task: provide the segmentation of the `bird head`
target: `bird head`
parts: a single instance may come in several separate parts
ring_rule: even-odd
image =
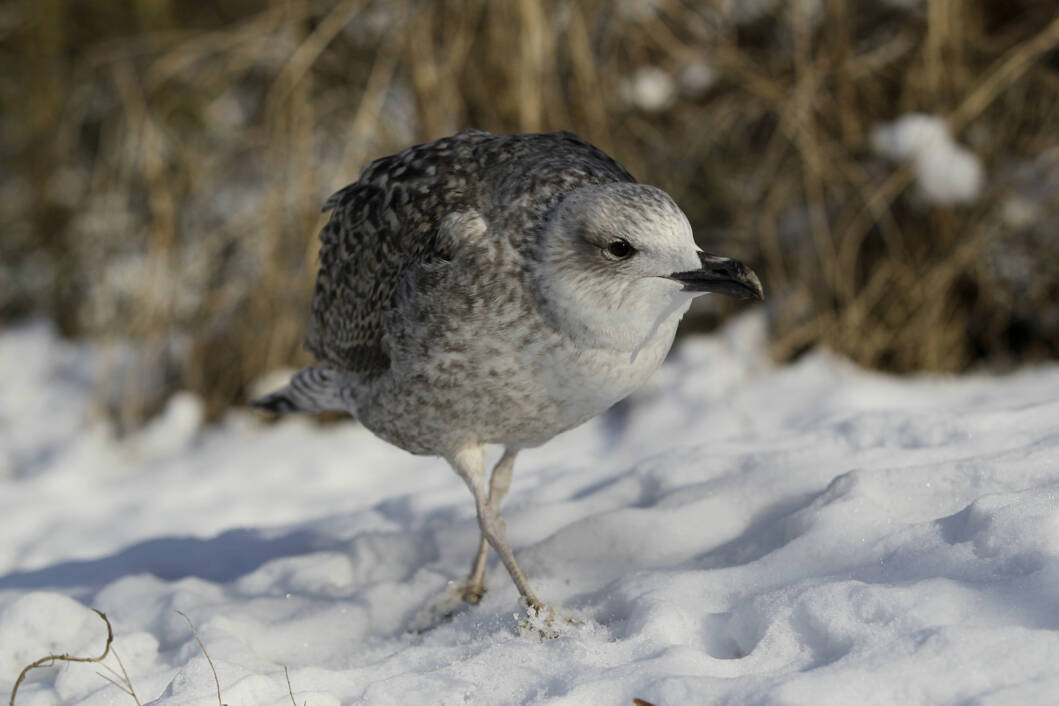
[[[654,187],[633,183],[614,183],[581,187],[571,192],[554,208],[540,234],[534,255],[537,262],[535,284],[537,295],[554,325],[586,346],[623,351],[636,351],[661,334],[672,337],[677,323],[694,297],[711,291],[739,298],[764,297],[757,275],[739,261],[703,253],[696,245],[688,219],[666,192]]]

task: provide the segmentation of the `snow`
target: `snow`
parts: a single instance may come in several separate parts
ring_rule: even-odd
[[[701,98],[717,83],[719,76],[713,65],[702,60],[695,60],[684,65],[678,73],[677,79],[681,92],[688,97]]]
[[[116,649],[142,702],[169,705],[217,704],[212,671],[178,609],[190,616],[217,670],[225,704],[291,704],[283,667],[287,666],[297,704],[631,704],[634,696],[656,704],[1049,704],[1059,687],[1059,366],[1048,365],[1001,376],[892,378],[863,371],[824,351],[779,368],[765,359],[763,318],[750,314],[711,337],[684,340],[646,388],[606,415],[520,456],[505,511],[511,543],[537,594],[581,625],[564,624],[559,638],[541,642],[517,631],[522,615],[513,585],[493,558],[483,603],[424,633],[407,633],[409,622],[468,570],[478,536],[470,494],[440,460],[406,455],[353,424],[320,425],[299,417],[268,424],[241,410],[205,427],[197,399],[182,394],[146,429],[121,439],[92,412],[98,349],[61,342],[46,324],[25,325],[0,331],[0,360],[7,372],[0,399],[0,693],[7,693],[22,666],[52,651],[99,655],[106,631],[90,607],[104,611],[114,625]],[[97,676],[98,664],[63,664],[31,672],[17,704],[124,704],[133,700]]]
[[[919,193],[928,203],[942,205],[971,203],[977,198],[984,181],[984,171],[977,157],[971,152],[955,142],[944,120],[936,116],[919,113],[908,113],[892,123],[877,125],[872,132],[872,142],[875,152],[895,162],[912,161]]]
[[[622,79],[620,90],[622,96],[626,103],[648,113],[654,113],[663,111],[672,106],[676,101],[678,88],[677,83],[671,75],[664,70],[656,66],[641,66],[630,77]]]

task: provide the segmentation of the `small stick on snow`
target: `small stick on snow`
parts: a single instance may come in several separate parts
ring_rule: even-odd
[[[222,701],[220,684],[215,667],[199,636],[193,623],[185,613],[179,610],[174,611],[182,616],[187,622],[196,641],[207,660],[213,674],[217,691],[218,702],[219,706],[225,706]]]
[[[105,622],[107,629],[107,639],[103,653],[97,657],[75,657],[68,654],[46,656],[26,666],[20,673],[13,687],[8,706],[14,706],[18,689],[30,670],[44,666],[49,666],[56,661],[81,662],[100,662],[106,658],[109,653],[114,638],[111,623],[104,613],[95,609],[91,609]]]
[[[108,665],[103,664],[104,668],[111,673],[112,677],[97,671],[98,675],[131,697],[138,706],[142,706],[141,702],[136,694],[126,669],[115,647],[112,651],[117,662],[121,670],[120,674]]]
[[[288,690],[290,697],[293,706],[297,706],[296,700],[295,700],[291,683],[287,666],[283,665],[286,681],[288,686]],[[303,706],[308,703],[306,701]]]

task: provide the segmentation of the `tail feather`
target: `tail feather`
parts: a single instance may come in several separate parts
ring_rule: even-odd
[[[342,384],[346,377],[328,365],[317,365],[303,368],[292,376],[290,382],[282,388],[252,401],[250,405],[256,408],[275,413],[308,412],[343,412],[355,415],[348,386]]]
[[[293,400],[288,394],[288,388],[286,387],[251,401],[249,406],[259,409],[270,412],[279,414],[303,411]]]

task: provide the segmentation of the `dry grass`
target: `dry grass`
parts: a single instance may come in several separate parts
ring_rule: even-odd
[[[20,0],[0,10],[0,99],[3,109],[1,155],[16,168],[0,176],[0,318],[44,311],[69,334],[146,341],[157,355],[123,383],[116,415],[133,425],[178,385],[201,391],[214,414],[242,399],[248,382],[275,366],[305,362],[300,346],[314,270],[319,203],[374,157],[469,126],[504,132],[572,129],[615,155],[642,180],[666,188],[688,212],[703,247],[746,259],[767,284],[775,357],[786,360],[815,344],[829,345],[865,365],[893,370],[959,371],[983,361],[1001,365],[1059,355],[1059,17],[1052,2],[926,0],[904,9],[866,0],[565,2],[518,0],[220,2],[209,7],[166,0],[129,0],[104,10],[85,0]],[[973,206],[931,207],[916,197],[912,170],[887,164],[870,152],[871,127],[912,110],[941,115],[986,165],[987,186]],[[627,100],[630,82],[645,65],[659,67],[679,88],[665,105],[636,107]],[[716,83],[696,86],[680,78],[701,65],[715,71]],[[721,302],[697,323],[710,326],[734,306]]]
[[[103,679],[130,697],[137,706],[141,706],[141,701],[136,693],[128,673],[122,661],[113,647],[114,636],[112,624],[107,616],[99,610],[92,609],[104,622],[107,634],[103,652],[97,657],[76,657],[69,654],[50,654],[27,665],[22,669],[13,685],[8,706],[15,706],[18,691],[30,671],[38,668],[52,666],[57,662],[88,663],[101,664],[109,674],[97,673]],[[183,617],[211,670],[219,706],[226,706],[223,702],[221,687],[215,666],[193,622],[184,612],[177,610],[176,613]],[[287,667],[284,664],[284,673],[291,701],[296,705]],[[120,672],[107,665],[105,661],[109,654],[113,654],[118,665]]]
[[[106,615],[98,610],[92,609],[104,622],[107,632],[105,645],[102,653],[96,657],[76,657],[67,653],[59,654],[50,654],[27,665],[22,669],[12,687],[8,706],[15,706],[18,690],[30,671],[43,667],[53,666],[57,662],[88,663],[102,663],[112,651],[112,645],[114,638],[112,626]],[[132,693],[131,684],[129,684],[127,693],[136,698]],[[122,684],[118,686],[124,690]],[[124,674],[124,666],[121,670]],[[138,706],[140,701],[136,700]],[[125,678],[127,683],[127,673]]]

